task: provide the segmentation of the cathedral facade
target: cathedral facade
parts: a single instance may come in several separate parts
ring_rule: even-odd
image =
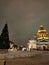
[[[43,26],[44,25],[41,25],[37,32],[36,39],[29,40],[28,44],[27,42],[28,50],[34,49],[41,50],[49,50],[49,39],[47,31]]]
[[[43,26],[42,24],[38,30],[37,35],[37,49],[44,50],[49,50],[49,39],[47,31]]]

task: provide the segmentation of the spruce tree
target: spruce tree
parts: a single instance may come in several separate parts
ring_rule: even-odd
[[[9,38],[8,28],[7,24],[5,24],[4,29],[2,31],[0,38],[0,49],[9,49],[10,45]]]

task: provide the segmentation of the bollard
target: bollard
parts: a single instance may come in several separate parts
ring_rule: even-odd
[[[4,65],[6,65],[6,59],[4,62]]]

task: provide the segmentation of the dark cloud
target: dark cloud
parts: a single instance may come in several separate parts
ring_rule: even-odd
[[[49,25],[49,0],[0,0],[0,34],[6,22],[7,21],[9,29],[9,32],[10,40],[14,40],[17,41],[18,40],[20,42],[24,41],[30,37],[34,34],[36,34],[36,33],[38,29],[41,24],[44,25],[44,26],[47,30],[49,34],[49,27],[48,29]]]

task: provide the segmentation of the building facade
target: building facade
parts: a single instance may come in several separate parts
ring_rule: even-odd
[[[34,49],[41,50],[49,50],[49,39],[47,31],[43,26],[44,25],[41,25],[37,32],[37,34],[36,39],[32,40],[34,39],[28,41],[30,42],[27,43],[28,47],[28,50]]]

